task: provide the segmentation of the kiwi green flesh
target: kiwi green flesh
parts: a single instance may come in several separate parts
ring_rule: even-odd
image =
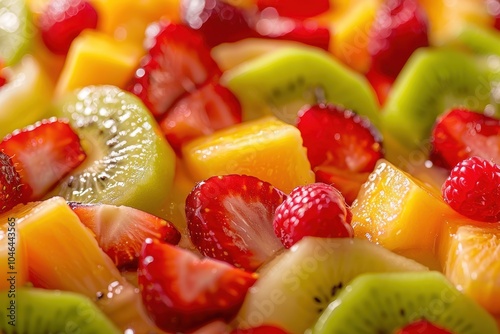
[[[256,327],[266,324],[281,327],[291,333],[303,334],[305,330],[311,327],[330,302],[335,299],[338,292],[359,274],[369,272],[420,271],[428,269],[414,261],[395,254],[382,247],[362,239],[351,239],[345,238],[333,239],[310,237],[305,237],[291,248],[285,251],[264,266],[259,272],[259,279],[256,283],[248,292],[242,307],[235,320],[237,325],[244,328]]]
[[[452,39],[449,44],[452,46],[461,48],[465,50],[471,51],[477,54],[482,54],[487,55],[491,54],[500,55],[500,33],[493,29],[481,27],[477,25],[469,24],[465,24],[461,29],[456,38]]]
[[[494,104],[490,79],[490,75],[484,66],[480,66],[473,56],[457,50],[447,49],[436,50],[428,48],[424,48],[416,51],[410,58],[393,85],[392,91],[382,111],[382,132],[385,137],[390,137],[396,142],[410,150],[421,149],[428,145],[432,128],[438,116],[453,107],[464,107],[481,112],[488,108],[493,115],[497,108]],[[386,147],[387,151],[392,148]]]
[[[452,333],[471,334],[498,333],[496,323],[492,316],[474,301],[459,291],[449,283],[444,275],[436,271],[426,272],[386,273],[364,274],[359,276],[350,283],[327,308],[319,318],[312,330],[313,334],[328,334],[332,333],[341,334],[391,334],[409,324],[419,320],[426,320]]]
[[[12,293],[5,291],[0,292],[0,332],[7,334],[41,334],[64,333],[97,334],[116,334],[121,333],[110,320],[103,314],[101,310],[86,297],[75,293],[52,290],[47,290],[35,288],[23,287]]]
[[[324,51],[313,48],[304,48],[288,47],[253,59],[225,72],[220,81],[234,92],[242,106],[244,120],[250,120],[266,115],[273,115],[286,122],[292,124],[296,123],[297,114],[304,106],[327,102],[340,105],[368,118],[377,128],[379,124],[379,115],[376,97],[371,87],[365,78],[344,66]]]
[[[35,33],[35,29],[33,23],[30,11],[28,9],[24,0],[0,0],[0,57],[6,66],[10,66],[15,64],[26,54],[30,47]]]
[[[87,156],[82,165],[61,181],[52,195],[57,194],[70,201],[86,203],[100,203],[130,206],[154,214],[160,211],[168,196],[172,185],[175,167],[175,155],[159,130],[156,122],[138,98],[113,86],[88,86],[68,95],[61,100],[56,112],[56,116],[68,119],[80,138]]]

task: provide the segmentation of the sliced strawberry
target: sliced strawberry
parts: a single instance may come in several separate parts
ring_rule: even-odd
[[[187,250],[151,239],[147,239],[142,248],[138,273],[139,285],[141,290],[143,302],[148,313],[157,326],[166,331],[183,332],[194,329],[213,320],[220,319],[229,321],[235,316],[242,304],[248,290],[255,282],[257,278],[256,274],[246,272],[223,262],[208,258],[201,259],[193,253]]]
[[[251,271],[255,270],[265,261],[283,247],[273,231],[272,222],[274,218],[274,212],[284,199],[285,195],[270,184],[252,176],[242,175],[225,175],[212,177],[197,184],[186,199],[186,215],[188,228],[191,240],[200,252],[207,256],[227,262],[241,268]]]
[[[209,50],[200,34],[185,25],[180,24],[161,22],[149,30],[155,31],[154,36],[149,36],[148,40],[151,45],[148,54],[143,58],[139,69],[137,69],[130,85],[129,90],[140,98],[150,110],[155,117],[163,115],[183,94],[192,92],[209,81],[215,80],[222,74],[216,63],[212,58]]]
[[[395,333],[397,334],[452,334],[451,332],[435,325],[425,320],[420,320],[405,326],[403,329],[401,329]]]
[[[236,329],[231,332],[231,334],[287,334],[289,333],[280,328],[272,325],[263,325],[258,327],[246,329]]]
[[[257,0],[257,5],[260,10],[263,10],[270,7],[274,8],[278,12],[280,16],[295,18],[300,19],[310,18],[321,14],[327,12],[330,8],[330,0],[312,0],[308,1],[300,0],[290,0],[286,1],[280,0]]]
[[[478,156],[496,163],[500,165],[500,120],[483,114],[464,109],[453,109],[439,117],[432,131],[431,140],[432,147],[430,155],[431,161],[437,165],[449,169],[453,168],[459,162],[469,157]]]
[[[0,213],[6,212],[18,204],[22,203],[24,195],[23,194],[23,189],[20,176],[19,175],[15,168],[11,158],[6,154],[0,151]]]
[[[26,185],[26,200],[38,200],[45,194],[60,180],[84,161],[86,155],[80,143],[80,139],[70,126],[69,124],[64,121],[53,118],[42,121],[6,136],[0,144],[0,151],[5,153],[11,157],[18,172],[21,177],[22,183]]]
[[[137,267],[139,255],[143,242],[148,238],[158,239],[172,244],[176,244],[180,241],[181,235],[174,225],[170,222],[148,213],[131,207],[102,204],[92,204],[70,203],[70,206],[80,219],[83,224],[91,230],[95,235],[99,245],[103,250],[114,262],[117,267],[122,268],[124,267],[129,268]]]
[[[201,136],[210,134],[217,130],[242,122],[242,115],[241,106],[238,100],[231,91],[217,83],[209,83],[178,101],[168,112],[160,122],[160,126],[167,139],[176,152],[180,154],[182,144],[188,141]]]
[[[333,166],[320,166],[315,167],[314,171],[316,179],[316,182],[322,182],[333,186],[341,192],[345,199],[346,203],[350,205],[356,198],[362,185],[366,182],[370,173],[368,172],[352,172],[344,169],[340,169]]]
[[[369,82],[373,88],[377,96],[380,105],[383,106],[390,92],[395,79],[384,75],[380,73],[373,69],[370,69],[365,75]]]
[[[386,0],[377,13],[369,35],[368,45],[368,49],[371,56],[371,68],[376,71],[391,78],[395,78],[407,61],[410,56],[417,48],[422,47],[429,46],[428,31],[429,29],[427,16],[425,12],[421,7],[417,0]]]

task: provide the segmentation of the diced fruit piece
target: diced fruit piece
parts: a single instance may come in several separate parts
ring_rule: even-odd
[[[430,158],[436,165],[451,169],[457,164],[468,157],[477,156],[481,157],[485,159],[500,163],[500,120],[480,113],[471,111],[463,108],[457,108],[449,111],[439,117],[433,128],[431,140],[432,148],[430,154]]]
[[[114,262],[117,267],[124,267],[137,266],[140,252],[144,240],[148,238],[155,238],[173,244],[177,244],[181,236],[179,232],[170,222],[145,212],[130,207],[101,204],[84,204],[71,202],[70,206],[77,215],[83,224],[95,234],[98,244],[103,250]]]
[[[133,76],[143,54],[142,49],[131,44],[124,42],[117,41],[105,34],[101,32],[90,30],[86,30],[75,39],[71,46],[64,66],[57,83],[56,90],[56,96],[61,96],[78,88],[84,87],[88,85],[99,85],[103,84],[112,85],[122,88],[126,86]]]
[[[314,182],[314,176],[310,168],[298,129],[271,116],[249,122],[245,122],[223,130],[218,131],[211,135],[194,140],[183,147],[183,155],[187,168],[195,180],[199,181],[207,179],[212,176],[228,174],[247,174],[258,178],[271,184],[286,193],[298,186]]]
[[[396,334],[454,334],[449,331],[441,328],[426,320],[418,320],[404,327],[396,332]]]
[[[485,27],[474,24],[465,24],[459,31],[456,37],[447,43],[454,47],[460,47],[478,54],[489,55],[493,54],[500,55],[500,33],[498,30],[494,30],[489,27]]]
[[[350,224],[352,218],[352,214],[343,197],[337,189],[330,185],[322,183],[315,183],[295,188],[283,202],[276,208],[273,223],[274,231],[286,248],[289,248],[306,236],[311,236],[327,238],[353,238],[354,232]]]
[[[395,79],[384,75],[375,71],[369,71],[365,74],[368,80],[375,91],[380,105],[383,106],[389,95],[393,84]]]
[[[287,334],[287,332],[280,328],[275,326],[268,325],[264,325],[258,327],[246,329],[236,329],[231,332],[231,334]]]
[[[23,184],[23,200],[39,200],[62,179],[82,163],[86,157],[78,136],[66,121],[51,118],[39,122],[6,136],[0,143],[0,151],[10,156]]]
[[[282,249],[281,243],[274,233],[273,228],[273,221],[276,209],[283,201],[286,195],[268,183],[252,176],[232,174],[234,175],[214,176],[197,184],[186,200],[186,215],[190,237],[192,242],[203,255],[227,262],[237,267],[250,271],[255,270],[266,261],[274,256],[276,252]]]
[[[384,160],[380,160],[366,182],[362,187],[356,199],[351,208],[353,216],[352,223],[356,237],[363,238],[383,246],[388,249],[415,259],[422,262],[431,267],[437,267],[434,254],[436,242],[445,217],[454,212],[442,199],[439,189],[423,183]]]
[[[308,18],[322,14],[330,9],[330,0],[314,0],[306,2],[299,0],[284,1],[278,0],[257,0],[256,3],[258,7],[261,11],[269,7],[273,8],[282,16],[290,17],[294,18],[303,19]]]
[[[500,166],[490,161],[475,156],[466,159],[458,163],[451,171],[449,176],[443,185],[442,190],[443,199],[447,203],[455,210],[461,214],[472,219],[485,222],[500,222]]]
[[[0,213],[6,212],[24,200],[23,188],[24,188],[19,174],[16,170],[13,162],[10,156],[0,150]]]
[[[371,70],[378,72],[391,78],[395,79],[413,52],[418,48],[429,46],[428,33],[428,20],[425,13],[421,7],[417,0],[387,0],[380,7],[375,17],[370,33],[368,45],[368,49],[371,56]]]
[[[219,318],[228,321],[232,319],[238,310],[248,290],[255,282],[257,278],[256,274],[248,273],[223,262],[207,258],[201,259],[190,251],[166,244],[162,244],[159,240],[147,239],[142,249],[138,275],[143,301],[150,316],[161,329],[168,331],[184,331],[195,328],[207,322],[211,319]]]
[[[149,53],[142,59],[141,64],[129,86],[129,90],[141,99],[155,117],[159,117],[169,110],[176,100],[186,93],[191,93],[199,87],[212,80],[217,80],[222,73],[212,58],[209,50],[200,34],[184,25],[167,22],[157,23],[151,30],[155,33],[151,37]]]
[[[38,19],[38,25],[42,39],[49,50],[56,54],[63,55],[67,53],[74,39],[85,29],[96,29],[98,21],[98,15],[92,4],[86,0],[51,0],[47,5]]]
[[[70,201],[88,203],[100,203],[130,206],[154,214],[161,209],[169,194],[175,169],[175,154],[162,135],[157,124],[148,111],[137,97],[114,86],[89,86],[69,94],[59,101],[55,111],[59,117],[67,118],[81,139],[87,157],[86,161],[59,184],[54,192]]]
[[[54,197],[31,207],[17,215],[16,222],[20,237],[24,239],[27,252],[30,280],[35,286],[47,289],[69,291],[79,293],[86,296],[95,302],[100,308],[122,331],[126,329],[139,330],[143,333],[159,331],[149,321],[142,307],[139,292],[123,278],[110,259],[100,248],[90,230],[82,224],[63,198],[59,197]]]
[[[41,67],[39,63],[31,56],[27,55],[15,66],[3,69],[2,74],[6,76],[8,82],[0,90],[0,103],[1,107],[0,118],[0,138],[16,130],[34,123],[46,117],[48,108],[51,102],[53,91],[53,86],[51,80]]]
[[[241,107],[239,102],[231,91],[217,83],[211,82],[177,101],[160,121],[160,126],[167,139],[175,151],[180,155],[182,145],[191,140],[203,136],[211,134],[215,131],[222,129],[241,122]]]
[[[265,265],[259,273],[259,278],[249,291],[235,322],[239,328],[248,328],[266,325],[277,326],[292,334],[303,334],[316,320],[321,313],[336,296],[338,292],[354,278],[361,274],[369,272],[418,271],[427,270],[425,267],[411,260],[395,254],[382,247],[365,240],[345,238],[330,239],[326,238],[305,237],[291,248],[282,253]]]
[[[0,331],[7,333],[60,333],[77,330],[81,333],[108,334],[119,334],[120,332],[110,320],[86,297],[76,293],[49,290],[25,287],[16,289],[14,297],[7,290],[0,293]]]
[[[24,0],[0,0],[0,7],[2,10],[0,17],[0,59],[8,66],[16,64],[26,53],[29,50],[33,36],[31,15]]]
[[[405,326],[419,320],[425,320],[451,333],[499,333],[494,318],[474,301],[461,293],[441,273],[435,272],[375,273],[361,275],[353,280],[328,307],[320,317],[312,330],[313,334],[369,332],[394,333]]]
[[[369,172],[353,172],[332,166],[325,166],[321,165],[313,169],[314,170],[316,182],[321,182],[332,185],[340,191],[348,205],[351,205],[356,198],[363,184],[368,180]]]
[[[342,106],[359,114],[369,117],[372,123],[377,127],[379,115],[375,95],[365,78],[349,69],[344,65],[334,59],[332,55],[316,48],[304,46],[300,48],[284,48],[249,61],[242,64],[224,73],[220,82],[230,88],[239,99],[242,106],[243,119],[248,120],[258,118],[264,115],[273,115],[291,124],[296,124],[297,113],[304,106],[326,102]]]

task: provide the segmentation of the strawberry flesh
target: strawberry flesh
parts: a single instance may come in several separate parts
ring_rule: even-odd
[[[257,0],[257,6],[261,11],[267,8],[274,8],[279,14],[281,16],[299,19],[304,19],[313,17],[322,14],[326,12],[330,9],[330,0],[312,0],[308,1],[300,0],[290,0],[286,1],[280,0]]]
[[[356,198],[362,186],[368,179],[369,173],[353,172],[337,168],[333,166],[319,166],[314,169],[316,182],[322,182],[333,186],[339,190],[344,197],[347,204],[351,205]]]
[[[164,134],[174,150],[180,155],[182,145],[186,142],[198,137],[211,134],[215,131],[242,122],[242,116],[241,106],[238,100],[231,91],[217,83],[211,82],[192,93],[187,95],[178,101],[167,113],[160,121],[160,126]]]
[[[287,334],[289,333],[280,328],[272,325],[263,325],[261,326],[252,328],[244,329],[236,329],[231,332],[231,334]]]
[[[396,332],[396,334],[452,334],[452,333],[433,324],[425,320],[421,320],[415,322],[408,325]]]
[[[257,278],[256,274],[247,272],[220,261],[208,258],[201,258],[187,250],[151,239],[147,239],[142,248],[139,265],[138,278],[143,302],[150,317],[158,327],[165,331],[184,332],[197,328],[216,319],[221,319],[228,322],[235,316],[242,304],[248,290],[255,282]]]
[[[22,203],[24,195],[23,194],[23,189],[20,177],[14,166],[12,159],[6,154],[0,151],[0,213],[6,212],[18,204]]]
[[[275,210],[282,202],[286,195],[268,183],[252,176],[232,174],[234,175],[215,176],[197,184],[186,199],[186,215],[189,234],[192,242],[202,254],[231,264],[249,271],[255,270],[282,248],[281,243],[274,234],[272,224]]]
[[[155,117],[159,117],[166,113],[175,103],[179,98],[187,93],[191,93],[209,81],[217,81],[221,74],[221,70],[211,56],[209,50],[200,33],[182,24],[162,22],[149,29],[155,32],[153,36],[148,36],[149,50],[148,54],[142,59],[140,67],[136,70],[135,74],[129,86],[128,90],[138,96],[144,103]]]
[[[136,268],[138,264],[138,259],[143,242],[148,238],[154,238],[175,245],[180,241],[181,235],[174,225],[170,222],[148,213],[131,207],[102,204],[86,204],[71,202],[70,206],[77,215],[82,223],[94,233],[99,245],[103,250],[114,262],[118,268]]]
[[[65,176],[81,164],[85,160],[86,155],[82,147],[78,136],[66,121],[51,119],[41,121],[6,136],[0,144],[0,151],[10,156],[25,186],[26,200],[32,201],[40,199]]]
[[[431,147],[430,158],[432,162],[438,166],[449,169],[453,168],[459,162],[469,157],[478,156],[492,161],[500,165],[500,120],[477,112],[459,108],[450,110],[438,118],[431,135]]]

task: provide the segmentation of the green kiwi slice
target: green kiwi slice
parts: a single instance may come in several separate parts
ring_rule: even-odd
[[[25,0],[0,0],[0,59],[8,66],[12,65],[18,62],[21,58],[28,50],[31,44],[35,31],[32,21],[31,14],[26,5]]]
[[[496,110],[489,74],[485,66],[480,66],[476,58],[469,54],[457,50],[445,49],[438,50],[426,48],[417,50],[410,58],[396,80],[382,112],[382,131],[385,138],[389,138],[410,150],[425,148],[428,143],[433,124],[440,114],[453,107],[466,107],[475,111],[482,111],[486,109],[493,114]]]
[[[463,48],[478,54],[493,54],[500,55],[500,33],[494,29],[481,27],[473,24],[465,24],[455,38],[450,41],[450,45]]]
[[[40,334],[63,333],[96,334],[117,334],[121,333],[96,305],[85,296],[70,292],[23,287],[15,290],[0,292],[0,332],[7,334]]]
[[[143,104],[137,97],[114,86],[88,86],[71,93],[62,99],[56,111],[56,116],[67,119],[81,139],[87,158],[76,170],[60,182],[55,193],[70,201],[89,203],[101,203],[130,206],[155,214],[159,212],[166,201],[173,181],[175,166],[175,154],[161,133],[156,122]]]
[[[312,334],[366,334],[370,333],[385,334],[391,334],[407,325],[420,320],[425,320],[452,333],[469,334],[494,334],[499,332],[494,318],[478,304],[451,285],[443,274],[435,271],[428,272],[364,274],[353,280],[328,307],[320,317],[312,330]]]
[[[364,77],[347,68],[326,52],[315,48],[308,48],[287,47],[261,56],[243,63],[225,72],[220,81],[234,92],[242,106],[244,120],[248,120],[271,114],[290,124],[295,124],[298,111],[306,105],[310,105],[322,102],[328,102],[343,106],[369,118],[374,125],[378,127],[379,119],[378,105],[374,92]]]
[[[338,292],[354,278],[360,274],[368,272],[421,271],[428,269],[413,260],[405,258],[366,240],[343,238],[333,239],[310,237],[305,237],[288,250],[283,252],[263,267],[259,274],[259,279],[253,287],[249,290],[242,307],[236,318],[237,326],[244,328],[257,327],[261,325],[276,325],[293,334],[302,334],[315,323],[317,319],[331,301],[335,299]]]

